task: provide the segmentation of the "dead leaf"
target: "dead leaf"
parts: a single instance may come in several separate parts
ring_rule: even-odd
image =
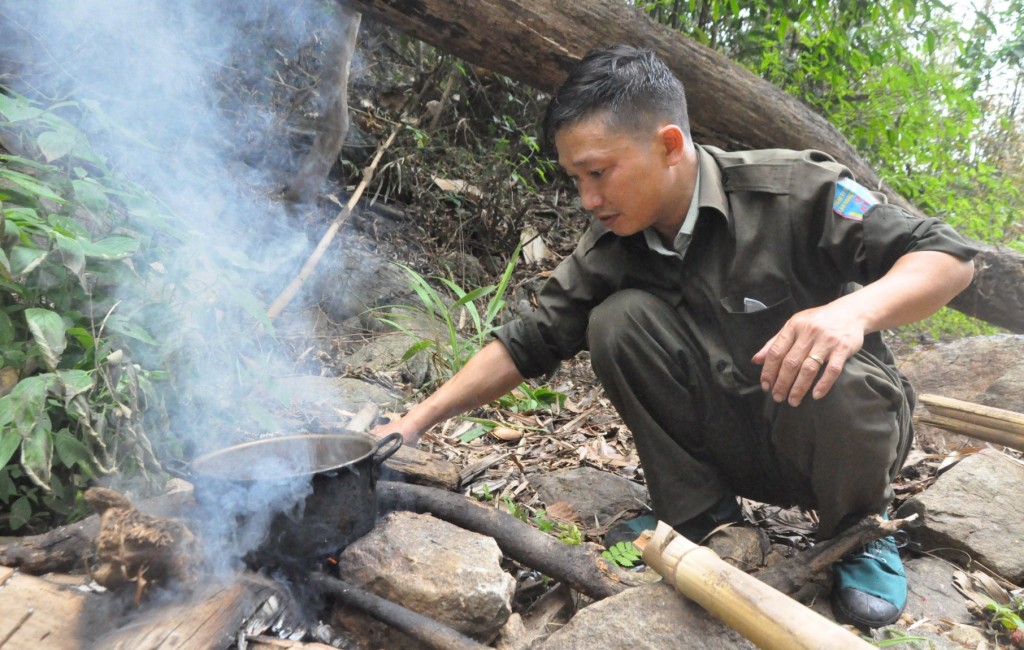
[[[436,176],[432,176],[432,180],[437,187],[443,191],[467,195],[474,199],[480,199],[484,196],[481,190],[467,181],[455,179],[447,179]]]
[[[569,523],[579,522],[580,519],[578,514],[570,503],[565,501],[560,501],[554,503],[547,507],[545,511],[547,516],[552,520]]]
[[[512,442],[520,440],[524,434],[522,431],[502,426],[497,426],[490,433],[495,437],[502,441]]]
[[[556,258],[536,229],[531,227],[526,227],[521,231],[520,241],[522,245],[522,251],[523,259],[529,263],[535,263]]]

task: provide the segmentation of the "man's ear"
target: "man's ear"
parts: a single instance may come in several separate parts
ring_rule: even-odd
[[[660,128],[658,132],[658,137],[663,148],[667,163],[671,165],[678,164],[682,159],[684,154],[686,143],[686,137],[678,125],[670,124]]]

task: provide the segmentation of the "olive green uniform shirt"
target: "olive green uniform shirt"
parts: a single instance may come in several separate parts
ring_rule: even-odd
[[[968,260],[978,252],[950,228],[935,218],[918,218],[874,193],[875,204],[860,219],[844,217],[832,209],[838,181],[852,174],[824,152],[773,150],[728,153],[713,147],[698,147],[699,170],[698,216],[684,256],[653,251],[644,232],[620,238],[596,221],[586,231],[572,255],[561,262],[538,295],[538,309],[507,324],[495,334],[507,348],[518,370],[527,378],[544,375],[585,348],[590,311],[615,291],[627,288],[644,289],[669,304],[696,331],[717,387],[729,393],[741,395],[759,391],[760,368],[750,358],[798,311],[822,305],[883,276],[903,254],[921,250],[942,251]],[[891,364],[893,358],[878,332],[865,337],[864,350]]]

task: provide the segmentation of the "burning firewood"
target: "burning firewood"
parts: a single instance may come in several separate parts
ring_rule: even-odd
[[[83,496],[100,517],[100,528],[96,540],[94,562],[89,571],[98,584],[112,590],[120,590],[134,583],[136,605],[155,587],[174,583],[187,590],[195,586],[202,555],[199,541],[181,520],[153,516],[139,512],[123,494],[107,488],[90,488]]]

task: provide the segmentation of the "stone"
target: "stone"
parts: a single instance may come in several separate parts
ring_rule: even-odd
[[[560,501],[570,502],[585,526],[592,527],[603,525],[613,517],[628,509],[637,510],[643,509],[648,501],[648,495],[645,487],[615,474],[590,467],[581,467],[547,473],[529,475],[530,483],[534,486],[540,499],[548,506]]]
[[[915,513],[920,514],[921,522],[909,531],[912,539],[920,544],[924,550],[953,549],[965,552],[967,556],[1014,583],[1024,581],[1024,554],[1020,554],[1020,540],[1024,540],[1024,502],[1020,498],[1020,486],[1024,484],[1024,465],[1009,456],[994,449],[987,448],[964,459],[941,475],[931,487],[904,503],[895,514],[900,518]],[[963,554],[958,552],[950,558],[958,561]]]
[[[915,621],[927,620],[969,624],[975,621],[965,605],[965,597],[956,590],[953,584],[953,572],[961,569],[949,562],[928,556],[907,559],[904,564],[908,580],[908,599],[905,613]]]
[[[483,643],[491,642],[510,618],[515,579],[501,568],[502,553],[492,538],[468,531],[431,516],[407,512],[393,512],[384,517],[371,532],[346,548],[339,558],[338,572],[345,580],[446,625]],[[419,644],[361,614],[348,613],[342,622],[347,629],[370,636],[375,647],[400,648],[419,648]]]
[[[540,645],[540,650],[592,650],[596,648],[628,648],[632,650],[662,650],[666,648],[686,648],[690,650],[733,650],[737,648],[756,648],[752,644],[664,582],[660,582],[633,588],[583,608],[569,622]]]
[[[399,397],[375,384],[348,377],[328,377],[313,375],[298,375],[278,379],[279,387],[294,409],[300,410],[306,415],[323,414],[327,420],[337,419],[337,410],[347,408],[354,411],[367,402],[371,402],[380,406],[389,406],[396,403]]]
[[[970,337],[935,345],[922,346],[901,354],[897,366],[919,394],[927,393],[1021,412],[1024,394],[1016,389],[1024,372],[1024,335],[994,335]],[[923,448],[935,447],[944,448],[961,446],[975,442],[971,438],[919,423],[915,428],[918,445]],[[927,409],[919,402],[914,413],[926,413]]]
[[[746,572],[750,572],[764,566],[770,545],[770,541],[767,534],[761,528],[745,525],[733,525],[716,532],[707,539],[705,545],[715,552],[724,561]]]
[[[401,374],[403,381],[415,388],[423,387],[431,377],[430,355],[426,351],[418,353],[409,359],[403,361],[403,355],[419,340],[402,333],[389,333],[375,337],[346,357],[345,362],[351,372],[358,374],[368,371],[372,374],[396,370]]]

